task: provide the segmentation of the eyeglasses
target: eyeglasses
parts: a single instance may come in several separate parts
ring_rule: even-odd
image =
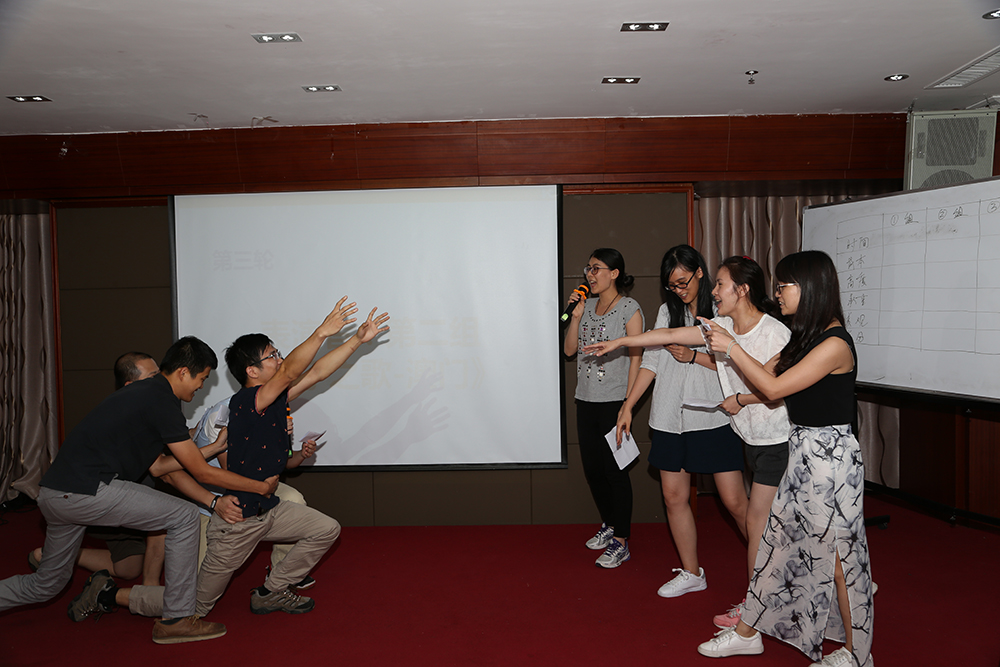
[[[798,285],[798,283],[779,283],[775,285],[775,290],[778,295],[782,294],[784,288],[792,286]]]
[[[259,362],[263,362],[269,359],[282,360],[283,356],[279,350],[275,349],[272,353],[260,359]]]
[[[595,266],[588,265],[583,268],[584,275],[590,274],[595,275],[601,270],[612,270],[608,267],[600,266],[595,265]]]
[[[668,290],[676,292],[687,288],[691,281],[696,278],[694,273],[685,281],[679,281],[675,283],[666,285]]]

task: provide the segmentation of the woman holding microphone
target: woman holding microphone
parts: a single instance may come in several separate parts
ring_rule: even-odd
[[[604,436],[614,428],[623,399],[635,381],[641,359],[641,350],[635,349],[600,358],[579,354],[577,361],[576,412],[581,457],[585,475],[601,517],[602,524],[596,535],[586,542],[587,548],[604,551],[595,563],[602,568],[616,568],[631,557],[628,547],[632,510],[632,489],[628,471],[619,468]],[[584,270],[590,294],[596,298],[584,299],[579,291],[570,296],[570,303],[576,302],[564,339],[564,353],[571,358],[585,345],[642,332],[644,324],[639,303],[623,294],[633,285],[634,277],[625,273],[625,260],[616,249],[600,248],[592,253]]]

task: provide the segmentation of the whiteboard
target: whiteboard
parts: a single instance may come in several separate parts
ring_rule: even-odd
[[[803,216],[803,248],[828,252],[837,266],[847,327],[856,342],[859,359],[858,381],[891,387],[966,395],[996,400],[1000,397],[1000,179],[990,179],[962,185],[909,192],[806,209]]]
[[[174,198],[177,321],[180,335],[197,335],[220,356],[220,367],[186,411],[190,419],[238,389],[222,358],[224,349],[240,334],[263,332],[286,354],[309,335],[344,294],[359,304],[358,323],[373,308],[391,313],[390,331],[358,350],[338,372],[291,403],[295,433],[324,432],[316,458],[308,466],[550,466],[563,464],[560,381],[558,238],[558,190],[554,185],[187,196]],[[357,322],[326,342],[320,354],[335,348],[356,330]]]

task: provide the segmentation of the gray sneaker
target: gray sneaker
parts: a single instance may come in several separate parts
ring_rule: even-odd
[[[627,543],[622,543],[617,540],[612,539],[609,545],[602,555],[597,559],[595,564],[600,567],[608,569],[619,567],[624,562],[630,560],[630,553]]]
[[[88,579],[81,593],[74,598],[67,608],[67,615],[73,622],[79,622],[91,615],[95,614],[95,619],[99,619],[102,614],[111,612],[115,609],[100,603],[99,596],[105,591],[114,588],[115,584],[108,570],[101,570],[92,574]]]
[[[276,611],[282,611],[292,614],[297,614],[309,612],[315,607],[314,599],[299,595],[289,588],[284,590],[261,595],[257,588],[252,591],[250,604],[252,613],[257,614],[266,614]]]
[[[613,538],[614,532],[612,528],[603,523],[602,524],[598,532],[586,542],[587,548],[594,550],[602,550],[607,548]]]

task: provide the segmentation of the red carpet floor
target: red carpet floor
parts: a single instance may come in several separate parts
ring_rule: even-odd
[[[450,666],[581,665],[585,664],[756,667],[810,664],[796,649],[766,638],[764,655],[713,660],[696,654],[696,646],[714,634],[711,618],[742,598],[745,582],[743,547],[733,528],[722,519],[714,498],[699,499],[700,554],[710,588],[668,601],[655,593],[679,565],[665,525],[635,524],[631,544],[632,560],[613,571],[594,567],[596,555],[582,545],[597,526],[386,527],[345,529],[341,540],[315,571],[317,608],[310,614],[255,616],[249,612],[249,589],[263,581],[268,552],[260,549],[236,575],[228,591],[209,618],[226,624],[230,632],[220,640],[159,647],[150,641],[152,622],[120,610],[95,622],[71,623],[64,614],[67,603],[79,592],[87,574],[79,570],[67,590],[54,602],[0,613],[0,666],[26,666],[209,665],[220,667],[237,664]],[[881,587],[875,601],[874,657],[880,667],[949,665],[1000,666],[1000,635],[992,615],[1000,598],[1000,534],[954,525],[869,497],[866,514],[892,514],[888,530],[869,529],[874,578]],[[44,535],[39,511],[4,515],[0,577],[27,572],[26,554]]]

